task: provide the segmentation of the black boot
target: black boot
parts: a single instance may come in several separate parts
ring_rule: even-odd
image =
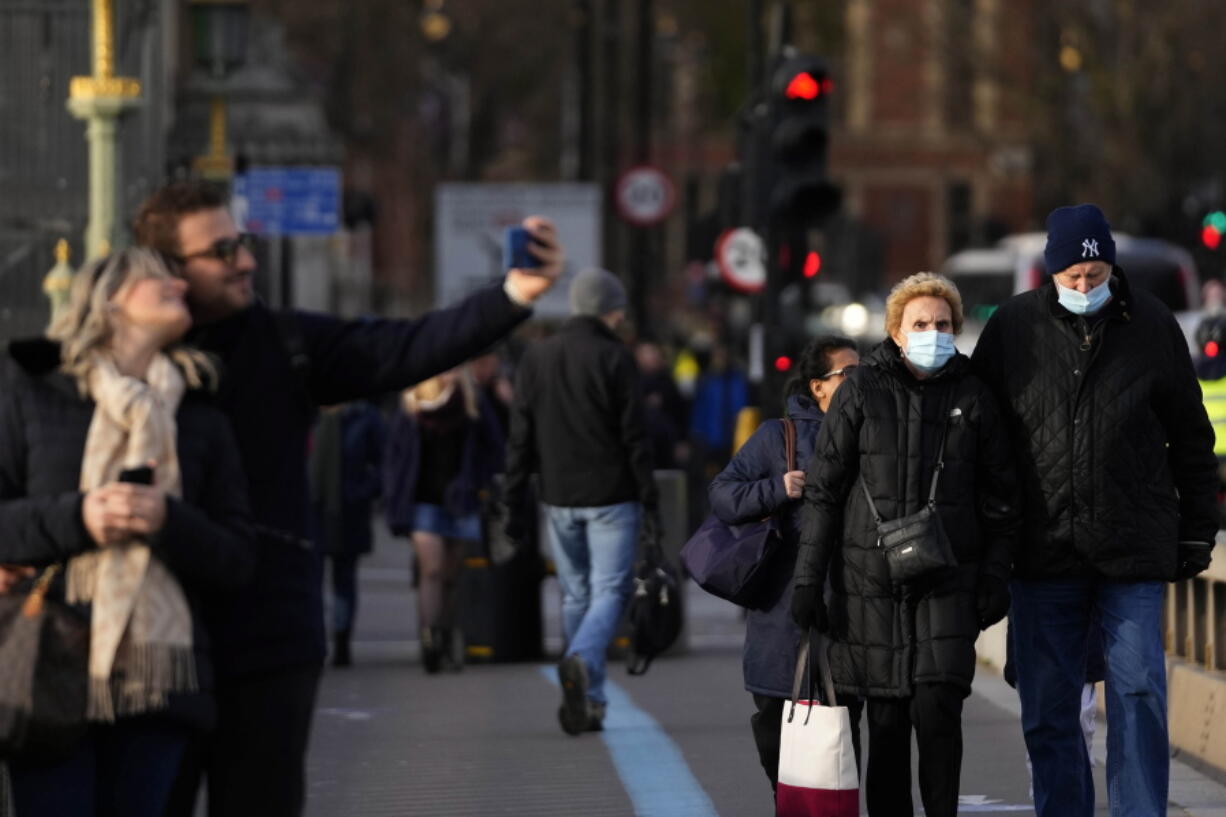
[[[423,628],[420,632],[421,656],[423,667],[428,674],[436,674],[440,668],[444,653],[447,647],[442,631],[438,628]]]
[[[352,665],[351,646],[351,629],[345,629],[343,630],[337,630],[334,634],[334,648],[332,662],[333,667],[347,667]]]

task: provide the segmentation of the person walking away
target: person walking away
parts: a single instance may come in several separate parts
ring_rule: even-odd
[[[231,590],[250,578],[256,561],[244,480],[234,437],[223,415],[210,405],[205,394],[217,376],[206,356],[179,344],[191,321],[184,299],[185,286],[148,250],[126,249],[89,263],[74,277],[67,310],[52,325],[47,338],[11,342],[0,361],[5,387],[0,396],[0,562],[38,568],[64,564],[51,591],[82,607],[89,617],[87,734],[64,760],[17,758],[10,763],[14,804],[17,815],[161,817],[185,749],[193,735],[212,728],[215,713],[209,636],[200,615],[208,591]],[[127,469],[145,469],[148,485],[120,480]]]
[[[1108,731],[1106,766],[1110,809],[1114,817],[1165,814],[1169,784],[1166,673],[1161,628],[1164,582],[1193,576],[1208,566],[1217,527],[1216,494],[1218,482],[1212,435],[1183,333],[1168,309],[1150,294],[1131,288],[1124,270],[1115,265],[1115,244],[1105,216],[1096,205],[1059,207],[1048,216],[1045,262],[1052,277],[1038,289],[1008,299],[989,320],[973,354],[977,370],[999,396],[1018,461],[1025,510],[1022,542],[1012,583],[1014,644],[1023,731],[1033,768],[1036,812],[1041,817],[1087,817],[1094,812],[1094,789],[1078,716],[1090,628],[1100,628],[1106,666],[1105,689]]]
[[[805,478],[805,514],[795,572],[792,609],[797,626],[830,633],[830,666],[838,693],[865,697],[870,740],[864,788],[870,817],[913,815],[910,749],[913,729],[919,754],[918,779],[924,810],[929,817],[955,817],[963,749],[961,713],[976,667],[975,642],[979,632],[1003,618],[1009,606],[1008,578],[1018,531],[1018,492],[1009,440],[994,396],[954,345],[963,324],[962,300],[952,281],[931,273],[917,273],[896,284],[886,300],[885,340],[871,351],[837,391],[827,413]],[[878,520],[898,520],[927,508],[936,511],[957,565],[908,583],[895,581],[879,543]],[[827,577],[832,588],[828,607],[822,596]]]
[[[318,546],[329,560],[331,569],[333,636],[332,665],[344,668],[352,664],[351,640],[358,607],[357,565],[361,556],[370,553],[373,547],[372,522],[373,504],[381,493],[383,452],[386,435],[378,409],[368,401],[356,401],[322,410],[314,432],[309,463],[313,504],[316,511],[316,533]]]
[[[502,282],[478,290],[454,306],[402,320],[348,320],[290,309],[273,310],[253,296],[255,265],[251,236],[239,233],[219,191],[207,183],[182,180],[155,191],[142,206],[132,226],[137,243],[158,251],[188,284],[187,301],[195,323],[188,340],[221,360],[224,376],[215,399],[232,424],[249,482],[252,511],[263,546],[253,581],[207,609],[218,675],[218,726],[209,741],[195,741],[188,751],[169,813],[181,817],[193,814],[200,778],[207,773],[211,817],[295,817],[302,812],[305,788],[305,759],[317,688],[325,654],[321,556],[307,538],[311,514],[306,462],[309,435],[318,407],[398,391],[457,365],[486,348],[529,317],[532,303],[551,287],[561,270],[562,251],[550,222],[533,216],[524,221],[534,238],[528,247],[543,263],[530,271],[511,269]]]
[[[652,448],[654,467],[658,469],[672,469],[686,462],[688,455],[688,444],[683,437],[686,426],[686,408],[685,401],[674,381],[660,345],[652,341],[641,341],[636,346],[634,352],[643,386],[645,424]]]
[[[567,645],[558,670],[564,699],[557,715],[563,731],[571,735],[601,729],[606,707],[605,656],[632,588],[632,573],[638,537],[654,543],[659,531],[656,487],[652,474],[650,446],[644,428],[641,389],[632,354],[614,332],[625,318],[626,292],[613,273],[591,267],[577,274],[568,292],[572,316],[554,336],[532,346],[524,354],[517,375],[507,459],[507,537],[521,542],[530,524],[525,499],[530,473],[538,470],[549,545],[562,589],[564,629]]]
[[[462,642],[457,630],[459,581],[467,546],[481,540],[481,492],[488,491],[495,474],[501,471],[506,443],[495,414],[465,367],[437,376],[404,392],[392,423],[387,464],[388,524],[394,535],[410,537],[413,549],[417,592],[419,633],[423,668],[432,675],[444,666],[458,670],[461,665],[456,646]]]
[[[769,570],[760,604],[747,612],[743,659],[744,686],[752,695],[756,711],[750,722],[758,756],[773,789],[777,786],[782,712],[790,696],[799,645],[804,632],[791,619],[792,581],[800,530],[804,469],[788,470],[784,421],[767,420],[754,432],[708,488],[712,512],[727,525],[747,524],[774,515],[782,519],[783,546],[762,569]],[[785,399],[787,416],[795,426],[795,456],[797,465],[809,463],[823,418],[837,389],[860,362],[854,340],[826,335],[813,340],[804,349],[797,362],[797,375],[788,385]],[[858,740],[858,730],[853,728],[852,736]]]

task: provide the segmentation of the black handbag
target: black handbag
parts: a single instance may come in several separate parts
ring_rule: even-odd
[[[882,520],[862,475],[859,481],[875,521],[878,534],[878,545],[884,552],[892,582],[901,585],[912,584],[935,576],[957,565],[957,561],[936,507],[936,495],[939,477],[944,468],[943,460],[949,425],[947,417],[926,505],[919,511],[894,520]]]
[[[763,578],[768,572],[765,568],[784,544],[779,518],[773,514],[765,519],[738,525],[727,525],[712,513],[682,547],[680,558],[688,573],[704,591],[743,607],[757,609],[766,609],[776,600],[764,597],[763,585],[769,582]],[[784,417],[785,447],[788,472],[796,470],[796,430],[794,421]]]
[[[0,759],[19,758],[48,761],[69,755],[87,731],[86,715],[90,629],[88,619],[65,603],[47,597],[47,590],[61,566],[54,564],[43,571],[28,594],[12,593],[0,596],[0,701]]]

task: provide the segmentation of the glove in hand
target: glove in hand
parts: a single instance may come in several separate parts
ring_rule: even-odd
[[[977,613],[980,630],[985,630],[1005,617],[1008,611],[1011,601],[1011,596],[1007,582],[995,576],[984,575],[979,578],[977,589]]]
[[[793,591],[791,606],[791,612],[793,620],[803,631],[811,627],[820,633],[825,633],[830,629],[826,607],[822,595],[822,587],[814,585],[797,585]]]
[[[1194,577],[1208,568],[1211,562],[1212,556],[1213,544],[1206,542],[1180,541],[1178,548],[1178,563],[1176,580],[1186,580]]]

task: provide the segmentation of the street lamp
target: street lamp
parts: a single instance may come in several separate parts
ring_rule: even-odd
[[[244,64],[247,51],[250,9],[248,0],[191,0],[191,16],[195,62],[214,80],[220,82]],[[226,109],[224,97],[216,91],[210,99],[209,142],[206,154],[195,159],[194,167],[203,177],[221,180],[227,179],[232,173],[233,163],[226,150]]]
[[[89,218],[85,232],[84,257],[88,259],[100,254],[116,242],[115,225],[119,185],[117,177],[117,122],[123,114],[141,104],[141,88],[139,80],[115,76],[114,34],[113,29],[114,10],[112,0],[92,0],[92,40],[93,74],[73,77],[70,82],[67,108],[72,115],[87,122],[86,136],[89,146]]]

